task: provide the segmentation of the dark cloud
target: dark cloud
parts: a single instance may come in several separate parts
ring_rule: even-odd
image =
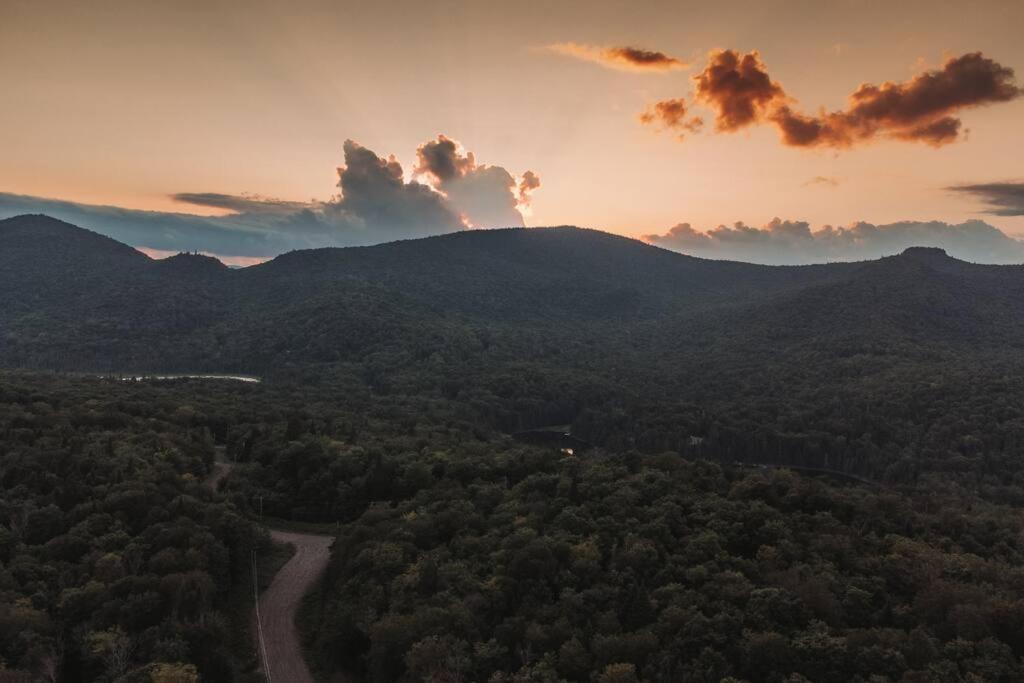
[[[437,139],[423,144],[417,149],[418,165],[415,172],[431,174],[438,182],[446,182],[462,176],[476,166],[475,159],[472,153],[463,155],[459,150],[459,146],[457,142],[441,134]]]
[[[345,166],[338,168],[340,200],[324,204],[324,215],[333,223],[350,232],[370,233],[369,238],[379,241],[405,238],[452,231],[464,227],[458,213],[445,198],[426,185],[415,181],[405,183],[401,164],[392,156],[385,159],[350,139],[343,144]]]
[[[684,138],[687,134],[697,132],[703,124],[703,120],[699,116],[688,117],[688,108],[684,98],[676,98],[657,102],[639,115],[640,122],[646,125],[658,126],[663,130],[670,130],[675,132],[680,139]]]
[[[440,165],[444,155],[433,157],[431,168],[448,179],[442,182],[432,175],[444,191],[416,181],[406,182],[401,164],[393,157],[385,158],[350,140],[343,145],[344,165],[338,169],[339,196],[326,202],[294,202],[257,196],[210,193],[181,193],[172,195],[177,201],[234,212],[223,216],[200,216],[184,213],[143,211],[0,193],[0,219],[26,213],[43,213],[101,233],[153,253],[197,250],[225,257],[266,258],[294,249],[372,244],[457,231],[466,227],[462,215],[500,215],[493,225],[523,225],[517,208],[540,183],[535,173],[526,173],[518,183],[503,168],[477,165],[469,153],[448,158],[454,171]]]
[[[970,195],[985,202],[989,205],[987,212],[994,215],[1009,216],[1024,216],[1024,182],[999,182],[997,183],[985,183],[957,185],[945,188],[949,191]]]
[[[625,47],[615,47],[609,48],[604,52],[608,57],[631,65],[638,68],[663,70],[685,68],[685,63],[660,51],[654,51],[629,46]]]
[[[853,142],[849,137],[847,127],[834,121],[837,115],[833,114],[817,117],[807,116],[793,111],[788,105],[778,106],[772,116],[772,120],[777,126],[786,145],[799,147],[828,146],[842,148],[851,146]]]
[[[428,178],[436,190],[442,194],[468,225],[475,227],[511,227],[525,225],[519,206],[528,203],[529,192],[540,185],[539,177],[529,170],[519,182],[504,168],[477,163],[472,152],[463,152],[459,143],[441,134],[437,139],[423,144],[417,150],[418,163],[415,172]]]
[[[779,107],[772,118],[782,131],[784,143],[792,146],[845,148],[881,137],[887,137],[939,146],[953,142],[959,138],[962,124],[953,114],[963,109],[1010,101],[1020,96],[1023,91],[1015,85],[1013,70],[975,52],[948,60],[941,69],[926,71],[903,83],[886,82],[881,85],[863,84],[850,95],[848,109],[811,116],[796,113],[786,106]]]
[[[797,147],[842,149],[884,138],[923,143],[938,147],[961,139],[962,121],[954,115],[962,110],[1009,101],[1021,96],[1024,91],[1015,84],[1014,71],[977,52],[950,59],[939,69],[925,71],[905,82],[885,82],[880,85],[862,84],[850,95],[847,109],[810,115],[796,110],[780,83],[772,80],[757,51],[742,55],[732,49],[711,53],[707,66],[695,79],[695,100],[715,110],[717,132],[732,132],[754,124],[770,122],[778,127],[785,145]]]
[[[712,52],[706,69],[695,77],[695,98],[716,111],[715,129],[722,132],[732,132],[762,120],[772,109],[785,99],[785,93],[780,85],[772,81],[758,53],[754,51],[744,55],[732,50]]]
[[[176,201],[197,206],[223,209],[237,213],[290,213],[316,207],[316,203],[308,202],[296,202],[264,197],[257,195],[234,195],[218,193],[185,193],[174,193],[170,197]]]
[[[560,54],[595,63],[611,68],[634,71],[663,72],[688,68],[687,63],[666,53],[627,46],[602,47],[570,42],[549,45],[548,49]]]
[[[930,246],[944,248],[951,256],[969,261],[989,263],[1024,263],[1024,242],[1011,238],[996,228],[981,221],[970,221],[956,225],[940,222],[904,222],[882,225],[860,222],[847,227],[826,226],[813,232],[807,222],[775,219],[761,227],[754,227],[738,222],[730,226],[722,225],[706,232],[697,231],[688,223],[678,224],[662,235],[644,235],[643,240],[662,247],[701,257],[769,264],[801,264],[872,259],[899,253],[910,246]]]

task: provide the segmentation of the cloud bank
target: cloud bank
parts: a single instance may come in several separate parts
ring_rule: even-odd
[[[738,222],[730,226],[721,225],[706,232],[698,231],[688,223],[680,223],[663,234],[644,235],[642,239],[655,245],[699,257],[778,265],[790,265],[874,259],[899,253],[910,246],[930,246],[944,248],[950,256],[972,262],[1011,264],[1024,263],[1024,242],[1011,238],[996,228],[982,221],[974,220],[958,224],[939,222],[903,222],[881,225],[859,222],[847,227],[825,226],[813,232],[807,222],[775,219],[762,227],[754,227]]]
[[[225,216],[199,216],[186,213],[144,211],[0,193],[0,219],[26,213],[43,213],[100,233],[155,254],[184,251],[198,251],[217,255],[234,262],[271,257],[294,249],[363,245],[441,234],[473,227],[523,226],[522,210],[529,202],[530,194],[540,186],[540,177],[529,171],[517,179],[502,167],[477,164],[474,157],[451,139],[441,136],[419,148],[431,160],[425,167],[422,155],[420,161],[428,182],[405,181],[403,167],[393,156],[385,158],[349,139],[343,145],[344,165],[338,168],[339,195],[330,201],[296,202],[250,195],[233,195],[211,192],[181,192],[171,196],[182,203],[231,211]]]
[[[803,148],[845,149],[883,139],[917,142],[939,147],[961,139],[962,121],[954,115],[963,110],[1011,101],[1024,93],[1015,83],[1014,70],[976,52],[949,59],[941,68],[923,71],[906,82],[885,82],[880,85],[864,83],[850,94],[846,109],[807,115],[797,110],[781,84],[771,78],[757,51],[741,54],[733,50],[712,51],[705,69],[694,77],[694,100],[715,111],[715,131],[729,133],[757,124],[768,123],[777,127],[784,145]],[[686,106],[682,97],[657,103],[655,107],[670,103],[675,107]],[[653,123],[654,119],[645,120],[642,115],[641,122]]]
[[[689,68],[686,62],[662,52],[627,46],[615,47],[602,47],[571,42],[548,45],[547,49],[562,55],[599,64],[606,67],[620,70],[646,72],[665,72]]]
[[[986,213],[1003,216],[1024,216],[1024,182],[999,182],[993,183],[964,184],[945,188],[950,191],[970,195],[987,203],[989,205]]]

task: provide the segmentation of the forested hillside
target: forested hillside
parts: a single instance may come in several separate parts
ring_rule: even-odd
[[[479,330],[542,329],[552,337],[569,338],[581,332],[578,324],[604,336],[603,325],[636,323],[767,298],[772,295],[844,277],[850,266],[775,268],[694,259],[600,232],[568,228],[471,232],[367,248],[327,249],[289,253],[262,265],[232,272],[207,258],[188,254],[157,262],[107,238],[43,216],[24,216],[0,222],[0,315],[0,363],[49,369],[137,371],[210,369],[267,372],[283,364],[357,359],[383,345],[407,348],[435,336],[453,340]]]
[[[294,252],[241,271],[196,254],[156,262],[114,241],[44,217],[0,221],[0,519],[0,667],[63,680],[144,681],[161,667],[204,680],[246,680],[255,662],[230,626],[247,617],[233,593],[247,580],[244,559],[267,542],[253,521],[319,525],[338,536],[327,575],[300,620],[314,667],[325,680],[344,672],[359,680],[388,681],[1015,681],[1024,677],[1024,534],[1019,511],[1024,502],[1024,268],[967,264],[926,248],[864,263],[779,268],[693,259],[604,233],[568,228],[469,232],[375,247]],[[252,372],[265,380],[255,385],[195,379],[120,381],[93,374],[153,372]],[[235,466],[217,493],[201,485],[217,447]],[[572,454],[516,434],[540,427],[589,447]]]
[[[186,254],[156,262],[112,240],[45,217],[28,216],[0,222],[0,362],[16,367],[107,372],[185,371],[247,372],[284,382],[341,382],[367,401],[384,396],[424,397],[458,405],[474,423],[506,433],[550,425],[570,425],[576,437],[608,449],[668,450],[727,463],[736,461],[825,468],[876,480],[911,482],[932,471],[969,470],[979,486],[997,496],[1016,474],[1021,427],[1017,402],[1022,394],[1019,353],[1024,345],[1024,267],[974,265],[950,258],[937,249],[915,249],[876,262],[781,268],[693,259],[605,233],[571,228],[480,231],[371,247],[292,252],[259,266],[234,271],[207,257]]]
[[[573,228],[479,231],[370,247],[292,252],[258,266],[233,271],[207,257],[184,254],[158,262],[112,240],[42,216],[24,216],[0,222],[0,365],[46,369],[116,371],[239,371],[266,374],[287,366],[360,361],[380,352],[421,355],[456,347],[471,355],[498,339],[527,346],[538,335],[566,346],[588,339],[606,359],[641,352],[661,356],[723,345],[772,354],[780,347],[854,342],[885,346],[911,341],[920,348],[960,344],[1019,348],[1023,336],[1024,267],[967,265],[933,249],[919,249],[875,262],[796,267],[771,267],[696,259],[603,233]]]

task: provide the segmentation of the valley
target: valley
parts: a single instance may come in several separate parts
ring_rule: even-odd
[[[1024,683],[1024,128],[1024,2],[740,0],[724,3],[565,0],[529,3],[318,0],[165,2],[0,0],[0,671],[0,683]]]
[[[786,268],[702,261],[592,231],[569,228],[473,232],[368,248],[296,252],[257,267],[231,270],[188,256],[169,266],[66,224],[31,217],[0,223],[0,486],[0,590],[10,608],[0,609],[0,659],[17,672],[39,672],[54,661],[83,680],[111,680],[174,665],[212,680],[462,680],[609,680],[623,672],[643,680],[779,680],[796,673],[809,680],[956,680],[973,674],[1014,681],[1024,649],[1021,600],[1024,415],[1024,269],[966,264],[934,250],[914,250],[876,262]],[[252,638],[252,557],[260,563],[262,643]],[[274,548],[277,540],[296,547],[289,561]],[[126,382],[97,373],[159,378]],[[209,379],[216,374],[261,382]]]

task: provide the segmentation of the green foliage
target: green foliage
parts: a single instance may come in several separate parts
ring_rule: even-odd
[[[200,674],[214,680],[229,680],[243,663],[228,646],[233,616],[224,612],[230,591],[246,582],[250,549],[266,543],[264,536],[232,506],[215,500],[201,483],[213,458],[213,441],[209,428],[196,426],[194,415],[183,421],[185,398],[128,395],[118,383],[68,383],[52,377],[25,384],[18,377],[0,381],[0,580],[0,660],[42,678],[59,672],[63,680],[118,680],[150,662],[172,662],[153,669],[159,680],[193,680]]]
[[[523,452],[496,450],[487,457],[446,455],[444,476],[395,506],[372,506],[338,536],[314,649],[323,667],[361,672],[370,680],[485,680],[499,671],[514,678],[552,676],[551,680],[782,680],[795,675],[813,681],[895,680],[941,668],[990,680],[1013,680],[1024,674],[1019,583],[1024,573],[1024,524],[1013,509],[974,502],[968,513],[964,498],[952,496],[931,510],[932,494],[907,491],[905,497],[867,486],[839,485],[782,471],[742,471],[682,460],[666,472],[663,456],[597,455],[583,459],[549,457],[520,479],[514,473]],[[456,526],[445,520],[451,509],[459,510]],[[497,501],[484,493],[499,485]]]
[[[265,376],[262,386],[183,380],[135,382],[17,373],[0,376],[0,662],[27,675],[78,681],[149,675],[153,680],[232,680],[247,666],[229,646],[247,607],[231,597],[245,584],[250,550],[266,542],[251,521],[258,516],[338,531],[329,573],[307,602],[301,623],[316,666],[326,677],[344,671],[375,681],[902,681],[1021,680],[1024,675],[1024,528],[1018,509],[1024,502],[1024,380],[1019,368],[1024,326],[1020,268],[973,266],[920,249],[877,262],[802,268],[771,268],[691,259],[618,238],[574,229],[492,231],[361,249],[300,251],[255,268],[232,271],[194,255],[156,264],[118,243],[47,219],[32,216],[0,223],[0,365],[60,370],[251,372]],[[509,435],[543,428],[591,448],[572,456]],[[216,494],[203,486],[217,446],[235,466]]]

